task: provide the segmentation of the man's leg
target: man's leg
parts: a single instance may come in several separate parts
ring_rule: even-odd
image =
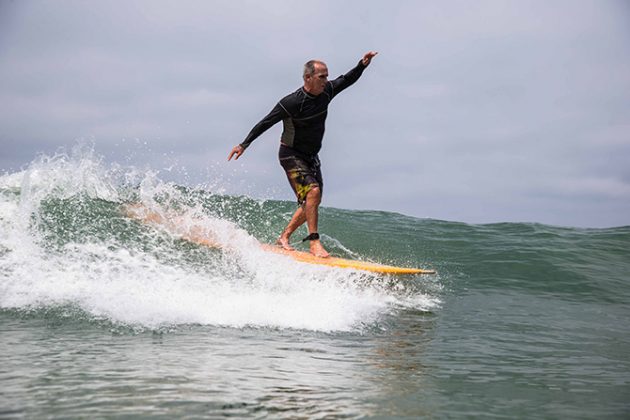
[[[289,223],[282,233],[278,240],[277,239],[277,244],[288,250],[293,250],[293,246],[292,248],[289,241],[291,235],[307,220],[305,211],[303,206],[299,206]]]
[[[292,233],[296,231],[306,220],[309,234],[318,232],[318,208],[321,201],[321,192],[320,188],[313,188],[307,193],[305,203],[297,209],[288,225],[284,230],[277,242],[280,245],[285,249],[290,250],[294,249],[289,245],[289,239]],[[329,253],[324,248],[320,240],[310,240],[310,251],[313,255],[321,257],[328,257]]]
[[[304,210],[306,220],[309,232],[309,234],[318,232],[318,208],[321,201],[321,192],[320,188],[312,188],[307,194]],[[329,253],[324,248],[319,239],[310,241],[310,253],[319,257],[329,257]]]

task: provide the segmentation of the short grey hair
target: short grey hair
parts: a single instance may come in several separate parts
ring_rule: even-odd
[[[315,72],[315,64],[319,63],[320,64],[325,65],[322,61],[318,60],[309,60],[308,62],[304,64],[303,77],[304,79],[308,76],[312,76]]]

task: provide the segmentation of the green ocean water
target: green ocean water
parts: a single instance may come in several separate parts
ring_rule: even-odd
[[[226,196],[206,188],[187,188],[162,181],[154,173],[107,167],[92,156],[75,157],[57,156],[34,161],[25,171],[0,176],[0,418],[379,418],[630,418],[630,227],[583,229],[514,223],[478,225],[415,218],[393,213],[322,208],[320,227],[327,249],[336,255],[386,263],[435,269],[438,275],[393,277],[302,264],[258,250],[256,242],[273,242],[295,208],[293,203]],[[229,244],[224,251],[194,245],[158,227],[143,225],[122,215],[121,205],[138,201],[164,214],[177,214]]]

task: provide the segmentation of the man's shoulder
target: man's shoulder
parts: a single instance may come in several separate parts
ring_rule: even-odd
[[[280,102],[284,103],[288,103],[292,101],[299,101],[305,94],[302,87],[301,87],[296,90],[288,94],[281,99]]]
[[[278,102],[287,112],[292,113],[292,109],[293,111],[302,101],[305,94],[300,86],[296,91],[292,92],[285,96]]]
[[[327,95],[328,99],[331,100],[334,95],[334,86],[332,82],[330,81],[328,81],[324,89],[323,93]]]

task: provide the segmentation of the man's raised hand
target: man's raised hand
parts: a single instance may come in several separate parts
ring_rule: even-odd
[[[362,63],[364,66],[368,66],[370,63],[373,57],[377,55],[378,53],[379,52],[369,51],[364,55],[362,59]]]

